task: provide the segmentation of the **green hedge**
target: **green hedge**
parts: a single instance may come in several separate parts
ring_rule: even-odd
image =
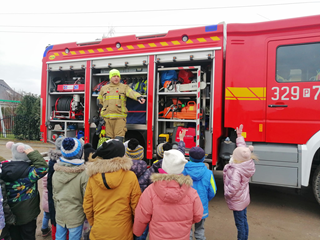
[[[40,97],[32,94],[29,94],[24,96],[16,110],[16,117],[14,123],[13,133],[17,139],[28,140],[40,140]]]

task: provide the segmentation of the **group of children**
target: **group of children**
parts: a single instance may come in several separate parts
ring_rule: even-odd
[[[123,143],[117,140],[109,140],[105,142],[97,149],[93,149],[90,144],[84,144],[76,138],[65,138],[61,137],[56,140],[56,149],[50,151],[48,165],[37,150],[33,151],[28,145],[20,144],[19,154],[23,155],[18,160],[15,152],[11,161],[2,162],[2,174],[1,179],[5,182],[6,194],[12,215],[15,219],[11,219],[5,215],[5,223],[9,230],[7,236],[1,235],[0,239],[35,239],[36,219],[40,212],[39,205],[39,195],[37,189],[37,181],[45,176],[43,203],[49,206],[44,208],[44,218],[42,228],[43,236],[48,235],[52,231],[52,239],[69,239],[76,240],[81,238],[94,240],[99,239],[122,239],[126,240],[135,239],[139,240],[146,239],[148,234],[150,239],[193,239],[193,234],[196,239],[206,239],[204,229],[204,223],[209,214],[208,203],[215,196],[217,189],[214,177],[212,173],[203,162],[205,158],[205,151],[199,147],[192,147],[189,152],[189,162],[185,157],[184,130],[179,135],[180,141],[176,149],[169,143],[159,144],[157,148],[158,159],[149,168],[144,160],[144,149],[135,138]],[[250,202],[248,181],[254,172],[254,163],[251,157],[252,147],[247,148],[241,135],[242,125],[237,130],[237,145],[230,162],[224,169],[225,198],[230,209],[234,211],[235,222],[238,230],[238,239],[248,239],[248,226],[246,218],[246,208]],[[1,219],[2,213],[0,207],[0,229],[2,223]],[[52,229],[47,226],[50,217]],[[89,231],[83,231],[86,227]]]

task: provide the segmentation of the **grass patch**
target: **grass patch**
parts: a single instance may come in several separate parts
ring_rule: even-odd
[[[1,141],[2,140],[16,140],[15,136],[13,135],[15,134],[6,134],[6,138],[2,133],[0,136]]]

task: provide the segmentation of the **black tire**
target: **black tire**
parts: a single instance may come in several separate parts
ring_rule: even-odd
[[[314,195],[318,203],[320,204],[320,164],[316,169],[313,175],[313,184],[312,184]]]

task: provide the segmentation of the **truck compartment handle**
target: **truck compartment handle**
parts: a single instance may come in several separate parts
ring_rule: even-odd
[[[272,108],[279,107],[287,107],[287,105],[268,105],[268,107]]]

